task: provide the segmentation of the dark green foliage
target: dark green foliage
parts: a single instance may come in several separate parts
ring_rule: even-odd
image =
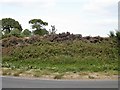
[[[40,19],[33,19],[29,21],[29,24],[32,24],[32,29],[37,29],[34,31],[33,32],[35,35],[37,34],[38,35],[43,35],[49,32],[43,27],[48,25],[48,23],[43,21]]]
[[[116,36],[119,41],[120,41],[120,31],[116,31]]]
[[[11,31],[12,30],[15,28],[16,28],[20,31],[22,31],[22,26],[18,23],[20,22],[13,20],[15,19],[9,18],[4,18],[1,20],[2,24],[2,31],[6,32],[5,33],[5,34],[9,34]]]
[[[22,33],[22,35],[27,37],[31,36],[31,31],[30,31],[27,29],[25,29]]]
[[[48,23],[43,21],[40,19],[33,19],[29,21],[30,24],[40,25],[40,27],[44,26],[45,24],[45,26],[49,24]],[[35,25],[33,25],[33,26],[34,26]],[[34,30],[34,27],[33,28]],[[36,27],[35,26],[35,28],[36,28]]]
[[[114,31],[110,31],[109,37],[112,37],[110,38],[115,37]]]
[[[10,35],[17,36],[15,37],[20,37],[21,31],[20,33],[19,29],[16,28],[14,29],[10,32]]]
[[[34,35],[44,35],[50,33],[45,29],[40,29],[42,30],[37,30],[33,31]]]

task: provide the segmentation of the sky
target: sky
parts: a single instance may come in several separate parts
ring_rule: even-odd
[[[118,29],[118,1],[120,0],[0,0],[0,19],[5,18],[12,18],[18,21],[22,25],[23,29],[28,29],[32,30],[31,26],[28,22],[32,19],[41,19],[46,22],[48,22],[47,30],[51,29],[51,25],[55,25],[56,29],[57,29],[57,33],[68,32],[76,34],[81,34],[84,36],[89,36],[87,35],[94,36],[101,36],[105,37],[108,36],[109,32]]]

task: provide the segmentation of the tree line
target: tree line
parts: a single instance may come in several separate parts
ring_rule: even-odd
[[[56,30],[55,25],[51,25],[51,29],[49,29],[49,31],[44,27],[48,26],[48,22],[46,22],[40,19],[32,19],[28,22],[31,26],[33,30],[31,31],[28,29],[23,30],[21,24],[17,21],[15,19],[9,18],[2,18],[0,21],[0,26],[1,24],[0,29],[1,29],[0,32],[1,35],[0,36],[2,36],[2,38],[11,37],[9,36],[24,37],[28,37],[34,35],[42,35],[40,36],[50,34],[56,34],[57,28]],[[108,32],[110,33],[107,35],[111,38],[117,37],[120,42],[120,32],[118,29],[115,34],[113,31]]]
[[[29,23],[31,26],[33,30],[31,31],[28,29],[23,30],[21,24],[17,21],[15,19],[9,18],[3,18],[0,20],[1,24],[1,33],[3,38],[6,37],[12,36],[10,35],[17,36],[18,37],[23,36],[27,37],[33,35],[40,35],[51,34],[55,34],[56,30],[55,25],[51,25],[51,28],[53,29],[49,29],[49,31],[44,27],[47,26],[48,26],[48,22],[44,22],[43,20],[39,19],[31,19],[29,22]]]

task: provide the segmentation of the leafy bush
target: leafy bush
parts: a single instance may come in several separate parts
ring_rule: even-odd
[[[16,28],[17,29],[13,29],[10,33],[10,35],[17,36],[15,37],[20,37],[21,31],[20,30]]]
[[[22,33],[22,35],[27,37],[31,36],[31,31],[30,31],[27,29],[25,29]]]
[[[32,32],[36,35],[44,35],[50,33],[45,29],[40,29],[42,30],[36,30]]]

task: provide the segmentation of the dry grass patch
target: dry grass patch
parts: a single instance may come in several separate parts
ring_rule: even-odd
[[[46,70],[33,69],[25,71],[23,70],[17,69],[13,69],[15,70],[8,68],[3,68],[1,69],[3,77],[4,75],[7,76],[17,76],[21,77],[34,78],[53,79],[110,79],[108,80],[116,79],[117,81],[118,77],[118,72],[111,72],[113,71],[109,72],[79,72],[73,73],[75,72],[71,72],[57,73],[59,72],[54,73]]]
[[[65,74],[58,74],[54,76],[54,79],[62,79],[64,75]]]

